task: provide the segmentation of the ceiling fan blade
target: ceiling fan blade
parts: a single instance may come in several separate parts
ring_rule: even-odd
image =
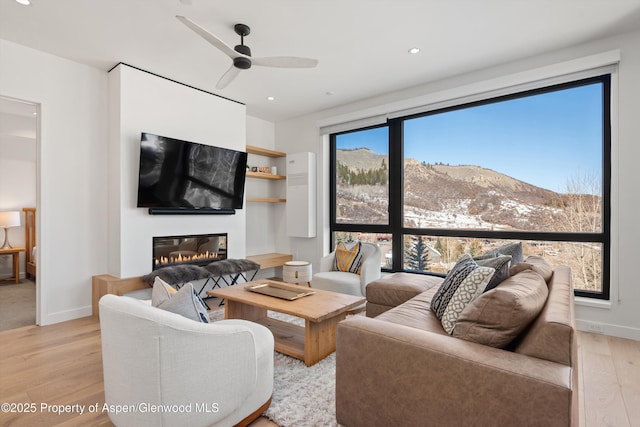
[[[239,73],[242,70],[232,65],[219,80],[216,85],[217,90],[218,89],[222,89],[226,87]]]
[[[187,18],[183,16],[177,15],[176,18],[184,24],[206,40],[211,44],[216,47],[232,59],[241,56],[245,56],[238,52],[221,40],[194,22]]]
[[[319,60],[307,58],[293,57],[265,57],[263,58],[251,58],[252,65],[261,66],[275,67],[288,68],[312,68],[317,66]]]

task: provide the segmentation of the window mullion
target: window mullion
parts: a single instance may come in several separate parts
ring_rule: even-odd
[[[392,271],[403,271],[403,249],[404,237],[402,232],[403,222],[404,190],[403,192],[404,177],[403,127],[402,120],[391,120],[389,123],[389,156],[390,160],[389,187],[389,218],[393,240],[392,255]]]

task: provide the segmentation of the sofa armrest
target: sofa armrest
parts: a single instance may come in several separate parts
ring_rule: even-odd
[[[447,426],[474,425],[517,425],[566,426],[578,421],[572,415],[572,398],[571,367],[458,339],[372,318],[355,316],[339,323],[337,331],[336,376],[336,409],[338,422],[348,426],[429,425]]]

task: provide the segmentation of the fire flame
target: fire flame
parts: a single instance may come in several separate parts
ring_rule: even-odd
[[[218,258],[218,253],[207,251],[203,253],[199,253],[192,255],[186,255],[178,254],[178,256],[174,256],[168,257],[165,256],[155,259],[155,266],[161,265],[193,261],[212,259]]]

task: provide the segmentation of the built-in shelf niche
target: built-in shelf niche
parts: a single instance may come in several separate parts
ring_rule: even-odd
[[[273,158],[282,158],[286,157],[286,153],[259,147],[247,145],[246,148],[246,153]],[[245,175],[249,178],[271,180],[277,181],[282,180],[286,180],[286,176],[282,175],[264,173],[247,171]],[[248,197],[246,198],[247,202],[278,203],[282,203],[286,202],[286,198],[258,197]]]

